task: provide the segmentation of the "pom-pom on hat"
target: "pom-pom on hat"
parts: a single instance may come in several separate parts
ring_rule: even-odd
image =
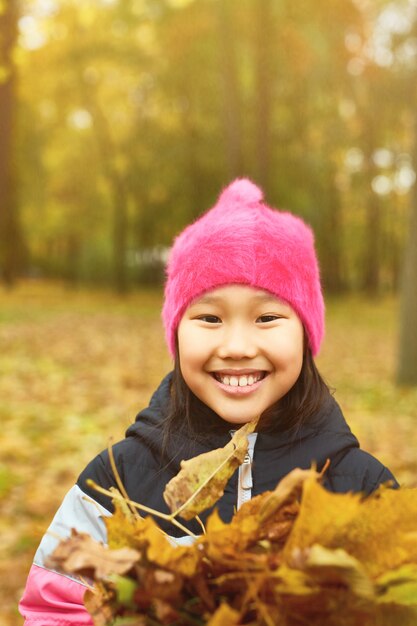
[[[175,240],[169,256],[165,289],[165,297],[162,314],[168,346],[172,355],[175,355],[175,336],[180,321],[187,307],[202,294],[219,287],[234,284],[246,285],[265,290],[290,304],[303,323],[313,355],[317,355],[324,333],[324,305],[312,230],[299,218],[289,213],[269,208],[263,201],[263,192],[248,179],[237,179],[222,192],[215,206],[186,228]]]

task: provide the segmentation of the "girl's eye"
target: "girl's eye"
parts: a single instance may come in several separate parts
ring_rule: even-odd
[[[262,323],[266,323],[270,322],[275,321],[280,318],[279,317],[278,315],[269,314],[267,315],[263,315],[261,316],[256,320]]]
[[[199,320],[213,324],[221,323],[221,322],[220,318],[214,315],[204,315],[198,317]]]

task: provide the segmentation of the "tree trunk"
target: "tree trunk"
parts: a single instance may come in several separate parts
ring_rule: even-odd
[[[14,143],[16,100],[15,96],[16,86],[16,73],[12,57],[12,53],[16,42],[17,34],[17,2],[9,0],[0,14],[0,67],[6,76],[0,83],[0,269],[2,280],[9,286],[13,285],[21,268],[23,253],[22,239],[17,214],[17,206],[15,165],[16,161]]]
[[[125,293],[128,289],[128,281],[126,264],[127,244],[128,215],[127,207],[128,199],[124,183],[119,175],[113,173],[112,179],[113,195],[113,208],[114,212],[113,223],[113,242],[114,264],[114,277],[116,290],[120,293]]]
[[[113,248],[113,282],[115,290],[119,293],[125,293],[128,289],[128,280],[126,263],[128,232],[128,195],[124,178],[114,163],[114,156],[117,150],[113,143],[108,122],[100,106],[96,95],[84,84],[84,99],[86,107],[93,119],[93,127],[100,160],[104,175],[109,185],[112,200],[113,220],[112,238]]]
[[[417,386],[417,190],[415,186],[413,192],[408,236],[408,240],[405,252],[401,294],[400,329],[399,357],[397,371],[397,383],[404,385]],[[414,167],[417,168],[417,114],[414,119]]]
[[[365,242],[363,253],[363,265],[364,269],[363,282],[363,288],[365,292],[371,295],[376,295],[379,290],[379,270],[380,266],[379,251],[379,243],[381,226],[380,221],[380,210],[378,200],[374,192],[370,189],[368,197],[366,209]]]
[[[227,166],[230,179],[240,176],[244,173],[242,142],[243,135],[241,105],[239,89],[239,75],[236,57],[234,23],[232,12],[233,2],[229,0],[223,0],[218,3],[219,32],[221,59],[219,64],[222,74],[224,98],[223,110],[224,126],[226,142]]]
[[[79,270],[81,246],[81,241],[79,236],[75,234],[68,234],[65,238],[65,254],[63,256],[66,260],[64,270],[64,274],[69,283],[73,286],[77,284],[79,277]]]
[[[343,275],[343,253],[342,232],[343,228],[342,221],[342,211],[340,195],[334,181],[335,172],[331,168],[328,174],[327,184],[322,193],[321,200],[324,215],[324,219],[321,224],[321,260],[323,279],[323,283],[326,293],[339,293],[344,291],[346,287]]]
[[[194,100],[194,91],[192,69],[187,62],[182,67],[178,85],[181,96],[181,107],[180,112],[182,131],[182,135],[180,141],[183,147],[183,161],[178,165],[184,174],[184,178],[182,184],[184,188],[184,196],[186,199],[186,207],[188,204],[188,215],[187,219],[191,220],[196,218],[201,211],[202,201],[202,191],[206,186],[207,182],[205,179],[199,156],[202,142],[194,113],[196,112],[197,106]]]
[[[273,82],[273,52],[276,42],[274,38],[271,0],[258,0],[256,4],[255,25],[256,32],[255,41],[255,85],[256,95],[255,104],[256,134],[256,158],[259,184],[267,191],[270,183],[271,139],[272,91],[271,87]]]
[[[370,105],[369,116],[365,116],[365,134],[364,138],[366,166],[366,179],[365,183],[369,189],[366,198],[365,233],[365,237],[362,258],[363,275],[362,280],[362,285],[365,292],[370,295],[374,296],[378,294],[380,287],[380,262],[381,220],[380,203],[378,197],[371,187],[372,181],[377,174],[377,170],[373,161],[373,153],[376,147],[374,127],[374,121],[372,118],[372,113],[374,109],[373,104]]]

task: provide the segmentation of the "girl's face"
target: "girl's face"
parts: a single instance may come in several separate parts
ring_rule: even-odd
[[[303,360],[303,326],[298,316],[290,306],[267,292],[247,286],[233,285],[214,289],[191,304],[183,316],[178,328],[178,346],[181,372],[187,385],[196,396],[226,421],[235,424],[243,424],[252,420],[283,397],[298,380]]]

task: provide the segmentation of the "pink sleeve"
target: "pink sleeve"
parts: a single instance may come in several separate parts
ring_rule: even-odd
[[[25,618],[25,626],[90,626],[94,623],[83,605],[83,598],[87,587],[65,576],[38,566],[34,564],[30,571],[25,591],[19,606],[20,612]]]

